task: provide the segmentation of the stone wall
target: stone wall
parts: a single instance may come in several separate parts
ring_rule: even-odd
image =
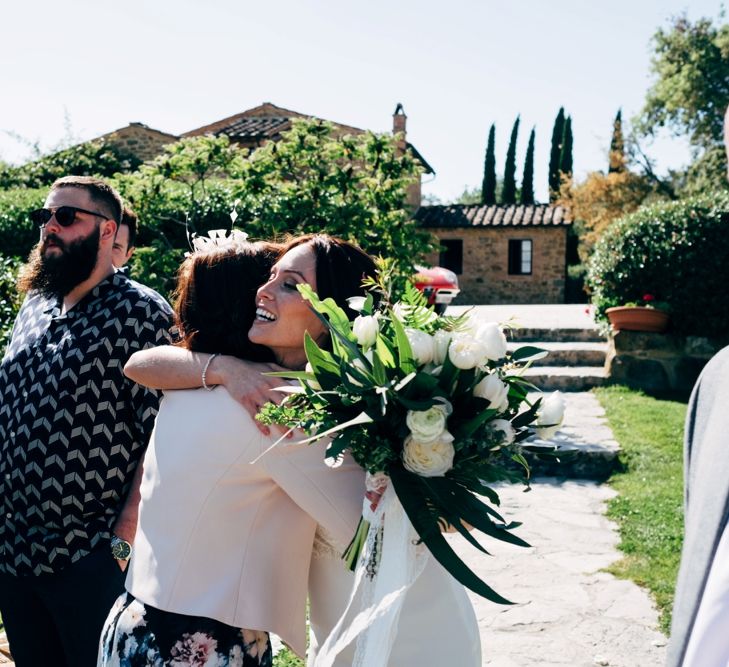
[[[105,135],[101,138],[116,146],[122,151],[132,153],[143,161],[151,160],[162,153],[163,146],[173,143],[179,140],[176,136],[152,129],[140,123],[131,123],[130,125]]]
[[[611,381],[651,392],[673,392],[688,395],[705,364],[726,343],[699,337],[682,337],[664,334],[629,331],[618,331],[610,336],[608,353],[606,357],[606,372]]]
[[[511,227],[434,228],[427,230],[444,240],[463,240],[463,273],[458,276],[461,292],[456,302],[462,304],[535,304],[564,303],[565,294],[567,226],[539,227]],[[528,239],[533,242],[532,275],[508,275],[508,243],[510,239]],[[433,265],[439,265],[439,254],[435,253],[426,259]]]

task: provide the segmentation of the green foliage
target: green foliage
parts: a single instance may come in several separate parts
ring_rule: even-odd
[[[155,290],[170,301],[176,285],[177,272],[184,258],[184,250],[176,248],[169,248],[159,241],[155,241],[151,247],[145,247],[137,248],[129,263],[130,277],[135,280]]]
[[[59,177],[71,175],[89,175],[108,178],[119,172],[131,172],[138,168],[142,162],[136,156],[122,151],[114,145],[101,140],[97,140],[80,144],[58,151],[34,161],[17,167],[0,166],[0,188],[13,188],[17,187],[40,188],[48,186]]]
[[[560,179],[571,178],[573,170],[573,145],[572,122],[571,115],[565,119],[564,130],[564,135],[562,141],[559,164]]]
[[[610,566],[610,571],[617,576],[631,579],[648,588],[654,596],[661,614],[660,623],[662,631],[668,633],[671,621],[671,611],[683,537],[683,463],[682,440],[686,406],[680,402],[654,399],[639,392],[616,386],[594,390],[606,411],[609,424],[621,446],[621,460],[625,468],[611,477],[610,484],[620,494],[608,504],[608,516],[618,523],[621,541],[619,547],[625,554],[623,559]]]
[[[275,656],[273,660],[273,667],[305,667],[305,663],[299,658],[288,648],[284,646]]]
[[[419,176],[421,169],[409,152],[400,150],[397,140],[389,135],[364,134],[337,136],[332,125],[321,121],[294,121],[291,130],[277,143],[270,142],[256,151],[246,163],[239,191],[241,225],[257,237],[270,238],[286,233],[298,234],[322,231],[356,242],[370,254],[393,257],[402,275],[410,275],[415,262],[433,247],[431,235],[417,228],[405,203],[407,189]]]
[[[504,179],[501,197],[501,204],[516,204],[516,181],[515,177],[516,169],[516,146],[520,121],[520,117],[517,116],[511,132],[510,140],[505,163]]]
[[[14,322],[23,299],[22,295],[18,293],[16,286],[20,261],[15,258],[0,255],[0,358],[2,358],[12,330]]]
[[[529,139],[525,161],[522,181],[520,199],[521,204],[528,205],[535,203],[534,188],[534,169],[535,129],[532,128]]]
[[[421,169],[410,154],[399,149],[397,140],[388,135],[365,134],[337,136],[331,124],[318,121],[296,121],[279,142],[269,142],[249,156],[225,137],[195,137],[167,147],[165,154],[134,174],[119,176],[117,185],[141,217],[140,245],[156,240],[174,248],[186,247],[185,224],[193,231],[202,232],[215,228],[231,228],[231,211],[236,210],[236,224],[255,238],[276,238],[288,233],[295,234],[325,232],[356,242],[370,253],[393,257],[401,267],[401,275],[410,275],[414,262],[433,247],[431,236],[416,227],[405,204],[407,187],[419,176]]]
[[[488,205],[492,205],[496,203],[496,189],[495,152],[495,124],[492,124],[489,131],[487,147],[485,156],[484,169],[484,173],[481,192],[481,198],[480,203]]]
[[[622,126],[622,110],[618,109],[613,125],[613,130],[609,154],[609,166],[608,173],[620,173],[626,170],[626,162],[625,147]]]
[[[652,61],[652,72],[655,79],[647,94],[643,110],[635,121],[636,130],[644,136],[652,136],[665,126],[676,136],[688,136],[694,155],[694,163],[687,174],[689,191],[696,192],[699,188],[726,189],[726,158],[722,150],[724,112],[729,102],[729,24],[714,25],[710,19],[702,18],[693,23],[684,14],[673,19],[668,27],[657,31],[653,39],[655,52]]]
[[[3,254],[8,256],[25,258],[39,237],[38,228],[33,225],[29,218],[29,211],[42,207],[47,193],[46,189],[41,190],[20,188],[11,189],[0,192],[0,248]]]
[[[729,193],[720,194],[646,206],[614,223],[603,234],[596,246],[589,264],[587,280],[598,319],[605,320],[605,308],[641,301],[644,294],[649,293],[659,301],[667,302],[671,308],[671,325],[674,331],[681,334],[726,338],[729,327],[729,293],[726,289],[726,268],[729,264]]]
[[[550,159],[548,177],[549,175],[549,182],[550,202],[558,199],[561,186],[560,171],[560,158],[562,151],[562,144],[564,133],[565,119],[564,108],[560,107],[559,111],[555,119],[551,141]]]
[[[139,245],[148,245],[156,241],[171,248],[187,248],[186,230],[204,233],[210,229],[231,228],[230,214],[236,208],[234,190],[239,189],[246,153],[225,136],[217,137],[205,136],[185,139],[165,147],[163,154],[150,163],[142,166],[136,173],[118,176],[115,183],[124,197],[130,202],[140,219]]]

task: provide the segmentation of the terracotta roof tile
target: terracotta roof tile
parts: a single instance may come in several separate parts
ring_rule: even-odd
[[[415,220],[422,226],[428,228],[451,227],[455,228],[480,227],[550,226],[563,226],[571,224],[562,206],[553,206],[545,204],[533,205],[453,205],[423,206],[418,209],[415,215]]]

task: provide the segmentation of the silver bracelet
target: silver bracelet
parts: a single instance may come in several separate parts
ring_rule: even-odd
[[[202,387],[208,391],[211,391],[216,385],[211,386],[207,384],[206,379],[207,372],[209,367],[211,363],[215,358],[219,356],[219,353],[213,353],[208,359],[203,368],[202,373]]]

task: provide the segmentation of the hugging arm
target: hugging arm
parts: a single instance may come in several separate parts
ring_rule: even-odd
[[[190,351],[180,347],[166,345],[140,351],[131,356],[124,368],[125,375],[139,384],[156,389],[184,389],[202,387],[202,373],[207,364],[206,385],[223,385],[232,397],[238,402],[254,417],[265,403],[279,401],[283,394],[270,391],[284,382],[279,378],[265,376],[261,373],[284,370],[275,364],[250,362],[226,355],[219,355],[210,361],[211,354]],[[263,433],[268,434],[269,428],[256,421],[257,426]]]

